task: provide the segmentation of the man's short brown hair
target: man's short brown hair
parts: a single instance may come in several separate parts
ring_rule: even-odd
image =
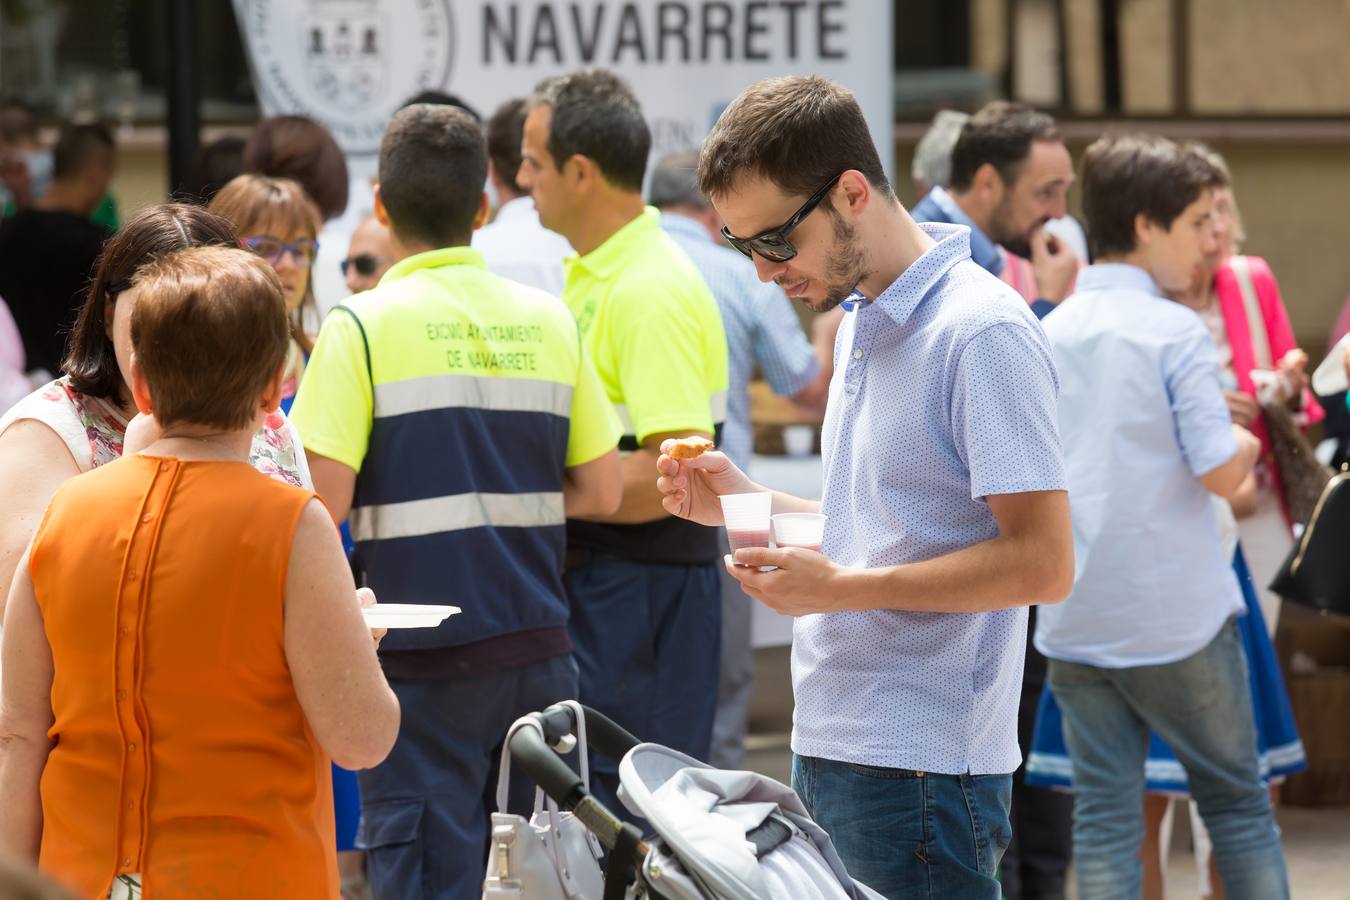
[[[1128,254],[1136,248],[1135,222],[1138,215],[1166,229],[1207,190],[1228,185],[1227,176],[1204,156],[1163,137],[1149,134],[1103,135],[1087,149],[1084,159],[1082,186],[1082,200],[1090,254],[1095,259],[1102,256]]]
[[[278,372],[287,352],[289,332],[281,284],[272,268],[261,258],[240,248],[200,247],[171,253],[144,266],[131,284],[139,293],[131,318],[131,341],[153,402],[154,414],[160,426],[183,422],[231,430],[249,425],[258,409],[261,396]]]
[[[999,100],[987,104],[965,122],[952,149],[949,188],[959,192],[967,190],[971,185],[978,170],[986,163],[993,166],[1005,186],[1011,186],[1017,179],[1035,141],[1058,142],[1062,140],[1052,117],[1025,104]]]
[[[761,176],[789,195],[810,196],[843,171],[859,170],[882,196],[894,196],[860,106],[850,90],[819,76],[788,76],[763,80],[747,88],[725,109],[702,146],[698,173],[701,192],[710,197],[725,196],[744,177]]]

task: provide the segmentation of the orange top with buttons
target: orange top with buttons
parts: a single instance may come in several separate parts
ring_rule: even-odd
[[[86,897],[105,897],[116,873],[140,873],[146,900],[194,897],[338,898],[330,762],[318,745],[294,692],[284,650],[283,617],[288,560],[299,516],[313,493],[272,480],[246,464],[131,456],[71,479],[58,491],[34,540],[29,567],[54,663],[52,749],[40,783],[44,818],[39,867]]]

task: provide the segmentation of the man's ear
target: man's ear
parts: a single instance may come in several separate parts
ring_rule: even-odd
[[[138,358],[134,350],[129,361],[129,379],[133,400],[139,412],[146,415],[153,414],[152,399]]]
[[[980,196],[987,196],[992,203],[1001,198],[1005,185],[996,167],[991,163],[984,163],[976,171],[972,180],[972,188],[979,192]]]
[[[383,202],[379,182],[372,183],[374,205],[373,209],[373,213],[378,222],[386,228],[390,228],[390,222],[388,214]]]
[[[1140,249],[1148,247],[1152,242],[1156,233],[1160,226],[1151,220],[1144,213],[1137,213],[1134,219],[1134,234],[1136,247]]]
[[[475,215],[472,226],[473,230],[478,230],[488,223],[490,212],[489,198],[485,190],[480,196],[480,203],[479,208]]]
[[[564,163],[560,171],[565,181],[570,184],[574,191],[586,191],[594,189],[599,179],[603,177],[597,164],[590,158],[579,154],[575,154]]]
[[[839,212],[847,211],[856,214],[863,212],[869,204],[872,192],[872,186],[865,176],[858,170],[848,170],[841,176],[839,184],[832,193],[835,197],[839,196],[839,188],[842,188],[843,203],[847,207],[846,211],[839,208]],[[838,209],[839,203],[835,202],[835,208]]]

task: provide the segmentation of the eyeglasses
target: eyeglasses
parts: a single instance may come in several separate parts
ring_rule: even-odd
[[[733,236],[725,226],[721,230],[722,237],[733,247],[749,258],[754,253],[771,262],[787,262],[797,255],[797,248],[788,240],[788,236],[824,199],[844,175],[842,171],[817,191],[781,226],[767,230],[747,239]]]
[[[363,277],[370,277],[376,274],[386,261],[384,258],[371,254],[359,254],[341,261],[340,266],[344,278],[348,273],[349,268],[354,268],[357,274]]]
[[[290,244],[272,236],[243,237],[242,242],[253,252],[263,258],[271,265],[276,266],[286,253],[290,253],[297,266],[304,268],[312,266],[319,248],[318,241],[303,239]]]

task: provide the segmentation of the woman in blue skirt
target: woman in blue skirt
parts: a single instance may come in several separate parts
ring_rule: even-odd
[[[1247,605],[1239,624],[1248,663],[1248,673],[1257,728],[1262,778],[1272,785],[1307,768],[1306,755],[1298,733],[1280,669],[1242,549],[1236,547],[1233,565]],[[1163,849],[1167,842],[1160,839],[1163,818],[1173,797],[1189,795],[1185,772],[1170,748],[1155,734],[1151,734],[1146,770],[1146,833],[1143,851],[1145,900],[1162,896]],[[1063,737],[1060,709],[1048,685],[1041,698],[1031,751],[1027,759],[1025,780],[1028,785],[1072,789],[1072,768]],[[1218,876],[1206,868],[1201,871],[1202,895],[1220,896]],[[1202,856],[1197,845],[1197,860]]]

